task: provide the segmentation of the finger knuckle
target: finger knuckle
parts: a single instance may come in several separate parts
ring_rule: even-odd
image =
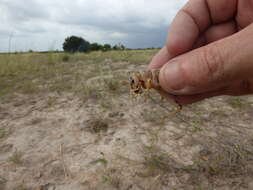
[[[248,94],[253,92],[252,83],[253,82],[247,79],[243,80],[242,79],[240,86],[241,89],[239,90],[244,94]]]
[[[224,71],[223,67],[225,62],[224,56],[222,54],[221,50],[214,44],[210,45],[212,46],[207,46],[203,47],[203,50],[200,57],[201,60],[200,60],[203,65],[203,67],[207,76],[209,80],[215,80],[220,78],[224,76]]]

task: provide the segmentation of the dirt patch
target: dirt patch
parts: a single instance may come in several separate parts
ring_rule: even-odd
[[[121,64],[109,67],[115,69],[107,73],[102,69],[96,76],[91,76],[84,85],[83,91],[74,92],[52,91],[39,92],[35,94],[25,94],[15,93],[0,104],[0,190],[67,190],[71,189],[75,190],[118,189],[122,190],[185,189],[189,190],[204,189],[215,189],[219,190],[234,189],[253,189],[253,171],[253,111],[253,96],[236,98],[226,97],[217,97],[184,107],[180,113],[174,114],[175,107],[167,102],[162,102],[157,94],[151,91],[152,99],[144,96],[134,99],[129,96],[128,87],[118,82],[127,77],[127,71],[134,68],[140,70],[146,66],[142,64],[136,66],[124,61],[125,72],[121,68]],[[111,61],[105,61],[105,67],[109,64],[116,64]],[[82,66],[82,61],[77,64]]]
[[[234,108],[225,102],[228,97],[212,99],[184,108],[182,112],[173,116],[168,111],[151,101],[146,102],[139,100],[132,102],[125,97],[120,98],[121,105],[117,105],[111,110],[101,111],[100,106],[92,101],[84,103],[77,97],[71,94],[55,95],[55,103],[50,106],[45,106],[52,95],[43,95],[27,97],[23,95],[16,99],[24,99],[23,104],[17,107],[16,101],[2,105],[8,113],[1,121],[1,128],[12,132],[7,136],[2,138],[0,147],[1,163],[0,176],[2,180],[2,185],[6,190],[18,188],[28,189],[43,188],[49,188],[49,184],[56,189],[67,189],[71,187],[75,189],[158,189],[171,188],[182,189],[211,188],[222,189],[231,188],[235,186],[242,189],[248,189],[253,175],[253,140],[252,119],[251,115],[252,103],[247,104],[247,109]],[[158,112],[162,115],[167,115],[162,122],[160,117],[155,118]],[[244,101],[251,101],[253,97],[245,97]]]

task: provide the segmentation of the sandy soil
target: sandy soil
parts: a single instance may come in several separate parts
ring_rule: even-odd
[[[43,93],[45,94],[29,95],[15,94],[11,100],[0,105],[0,190],[7,190],[88,190],[99,189],[142,190],[185,189],[189,190],[212,189],[222,190],[233,189],[253,189],[253,97],[251,96],[235,99],[228,97],[213,98],[184,108],[180,113],[173,115],[173,108],[167,102],[162,102],[155,96],[156,101],[149,99],[145,102],[143,97],[133,100],[129,97],[128,93],[122,93],[113,97],[108,96],[106,100],[101,102],[99,98],[92,98],[84,101],[72,93]]]

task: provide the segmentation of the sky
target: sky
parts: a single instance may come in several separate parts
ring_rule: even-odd
[[[120,43],[124,44],[127,48],[137,48],[162,47],[167,37],[167,33],[171,22],[178,11],[188,0],[0,0],[0,52],[9,52],[34,50],[35,51],[62,50],[62,45],[66,37],[73,35],[80,36],[91,43],[96,42],[102,44],[108,43],[113,45]]]

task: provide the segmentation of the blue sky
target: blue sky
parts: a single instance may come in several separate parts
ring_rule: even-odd
[[[63,41],[67,36],[74,35],[80,36],[91,42],[97,42],[102,44],[106,43],[115,44],[120,42],[130,48],[162,47],[166,38],[169,25],[179,9],[185,4],[187,0],[70,0],[1,0],[0,5],[0,52],[6,52],[10,49],[13,51],[26,51],[30,49],[38,51],[44,51],[56,49],[61,50]]]

